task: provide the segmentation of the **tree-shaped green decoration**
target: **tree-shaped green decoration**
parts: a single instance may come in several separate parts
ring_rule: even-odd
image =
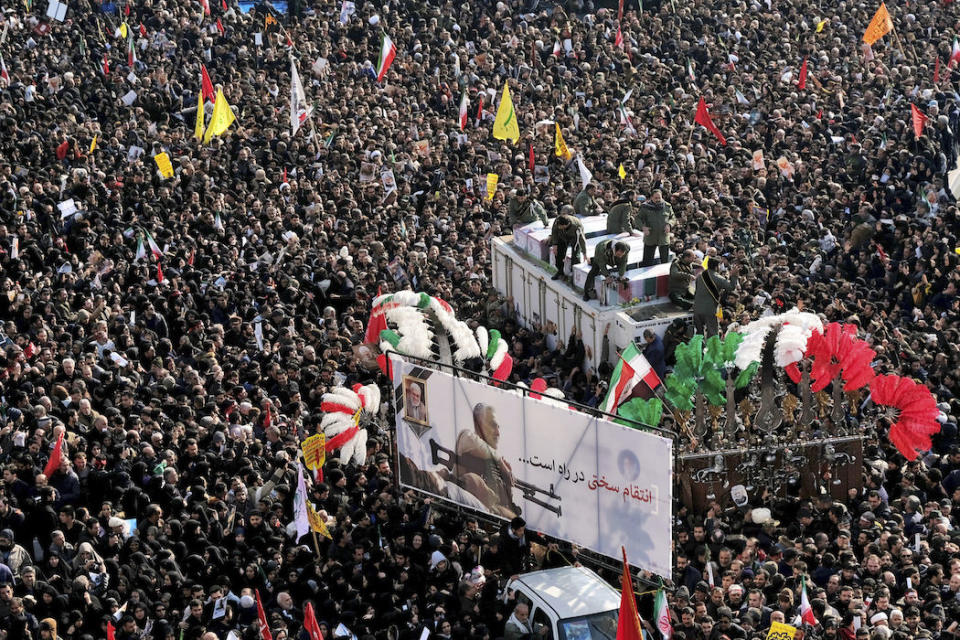
[[[714,406],[723,406],[726,402],[724,374],[733,368],[734,356],[743,336],[736,332],[728,332],[724,339],[714,336],[707,339],[704,346],[703,335],[696,335],[689,342],[677,346],[675,353],[676,365],[665,381],[665,397],[676,408],[683,411],[690,411],[694,405],[694,395],[699,392]],[[736,377],[735,387],[740,388],[746,385],[757,371],[757,363],[753,363]]]
[[[654,426],[658,426],[663,412],[663,405],[660,399],[656,398],[645,399],[639,398],[634,398],[618,407],[617,414],[634,422],[646,425]],[[616,420],[617,423],[627,426],[634,427],[635,425],[623,420]]]

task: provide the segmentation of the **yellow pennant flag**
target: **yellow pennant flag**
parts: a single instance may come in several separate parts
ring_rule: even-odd
[[[559,123],[555,123],[556,130],[555,137],[555,155],[562,158],[566,161],[568,161],[572,158],[572,154],[564,141]]]
[[[126,39],[128,35],[128,27],[127,25],[124,21],[120,26],[119,31],[120,29],[120,35],[122,39]]]
[[[875,42],[893,29],[893,25],[892,20],[883,1],[867,28],[863,36],[863,41],[869,45],[873,45]]]
[[[510,140],[515,144],[520,140],[519,127],[514,107],[509,90],[508,83],[505,81],[501,100],[497,112],[495,121],[493,127],[493,135],[495,139],[504,140]]]
[[[319,533],[329,539],[333,539],[329,532],[323,519],[315,509],[311,503],[308,501],[306,502],[307,508],[308,520],[312,531]]]
[[[321,433],[312,435],[304,440],[301,444],[305,466],[310,470],[315,471],[323,466],[325,459],[325,435]]]
[[[821,33],[823,30],[828,21],[829,20],[821,20],[817,25],[816,29],[816,33]]]
[[[488,173],[486,178],[487,200],[491,200],[496,192],[498,182],[499,178],[498,174]]]
[[[203,140],[204,144],[208,143],[214,135],[222,135],[230,126],[234,122],[235,118],[231,108],[223,94],[222,90],[218,89],[213,112]]]
[[[627,174],[624,167],[622,163],[620,163],[618,170],[618,174],[621,180],[625,179],[625,178]]]
[[[168,155],[166,152],[161,152],[154,156],[155,161],[161,174],[165,179],[172,178],[174,174],[174,171]]]
[[[202,140],[204,132],[204,101],[202,91],[198,96],[198,104],[195,128],[194,138],[198,140]]]
[[[93,139],[89,148],[89,153],[91,154],[96,150],[97,146],[97,140],[98,136],[96,134]]]
[[[771,626],[766,637],[766,640],[793,640],[797,631],[796,627],[782,623],[776,622],[771,622]]]

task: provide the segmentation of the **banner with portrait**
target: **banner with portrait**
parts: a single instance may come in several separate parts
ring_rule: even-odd
[[[620,425],[569,408],[560,401],[522,397],[519,391],[507,390],[421,366],[396,357],[392,360],[400,484],[505,520],[521,515],[530,529],[617,559],[624,545],[631,564],[666,577],[671,573],[672,440]]]

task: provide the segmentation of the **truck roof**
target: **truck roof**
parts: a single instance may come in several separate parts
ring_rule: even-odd
[[[544,600],[547,606],[553,609],[559,619],[583,616],[618,609],[621,595],[607,583],[593,572],[585,568],[571,566],[538,571],[518,576],[517,581],[522,583]]]

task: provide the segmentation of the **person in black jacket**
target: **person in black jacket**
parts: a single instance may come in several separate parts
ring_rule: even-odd
[[[524,519],[518,516],[514,518],[501,529],[500,543],[502,547],[503,561],[503,567],[506,575],[515,575],[523,572],[526,558],[529,551],[529,544],[526,538],[526,524]]]

